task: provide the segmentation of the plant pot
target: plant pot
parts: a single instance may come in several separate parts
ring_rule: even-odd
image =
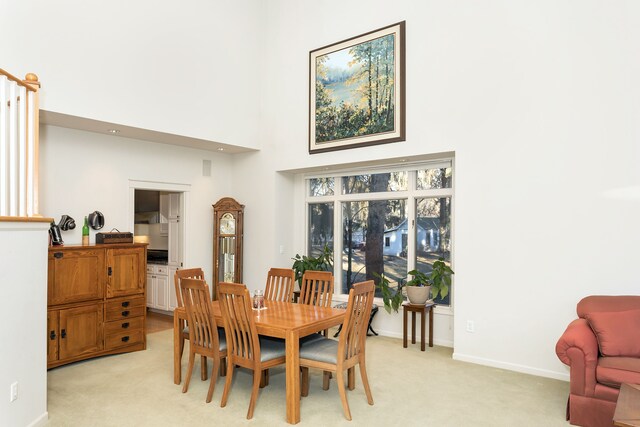
[[[407,292],[407,296],[411,304],[416,304],[421,305],[426,303],[430,296],[430,292],[431,288],[430,286],[407,286],[405,288]]]

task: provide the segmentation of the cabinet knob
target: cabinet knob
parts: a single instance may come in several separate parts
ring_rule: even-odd
[[[129,340],[129,336],[125,336],[121,338],[122,342],[128,342]]]
[[[127,310],[123,311],[122,310],[121,315],[124,317],[126,317],[131,313]]]
[[[50,332],[50,340],[55,340],[56,336],[56,334],[54,330],[53,330],[51,331]]]
[[[62,339],[66,338],[66,329],[62,329],[60,333],[60,335]]]
[[[126,323],[122,323],[121,327],[124,329],[127,329],[129,326],[129,322],[124,322]]]
[[[53,254],[54,258],[58,259],[63,258],[64,254],[61,252],[56,252]]]
[[[130,304],[130,302],[128,301],[122,302],[122,307],[128,307]]]

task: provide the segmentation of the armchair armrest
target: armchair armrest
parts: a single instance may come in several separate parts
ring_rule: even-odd
[[[596,370],[599,354],[599,350],[596,337],[585,319],[580,318],[571,322],[556,344],[556,354],[562,362],[570,366],[570,388],[571,394],[586,396],[591,396],[595,393],[596,377]]]

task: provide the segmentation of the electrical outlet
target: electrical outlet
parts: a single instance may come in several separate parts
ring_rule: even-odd
[[[475,331],[475,326],[474,321],[470,320],[468,320],[466,326],[466,331],[470,333],[474,333]]]
[[[10,402],[17,400],[18,396],[18,382],[15,382],[11,384],[10,395]]]

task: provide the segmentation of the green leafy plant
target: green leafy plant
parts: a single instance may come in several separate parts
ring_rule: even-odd
[[[308,270],[313,271],[333,271],[333,252],[326,243],[321,253],[316,257],[296,254],[294,258],[292,258],[294,261],[292,268],[294,270],[296,279],[300,287],[301,285],[304,272]]]
[[[448,295],[451,282],[451,275],[454,274],[453,270],[445,263],[443,257],[433,263],[431,273],[428,275],[416,269],[409,271],[408,274],[412,276],[412,279],[403,284],[402,282],[395,286],[391,286],[389,281],[384,275],[374,274],[379,280],[376,286],[380,291],[382,296],[384,305],[387,312],[391,314],[391,309],[397,313],[404,299],[402,288],[406,286],[431,286],[431,294],[432,298],[444,298]]]

